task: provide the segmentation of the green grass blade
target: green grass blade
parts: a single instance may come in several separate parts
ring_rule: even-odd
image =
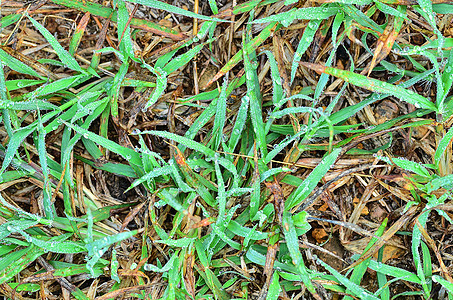
[[[279,277],[278,272],[276,272],[274,271],[272,278],[267,294],[266,300],[277,300],[282,289],[279,283]]]
[[[296,267],[301,278],[301,279],[306,287],[312,294],[316,294],[316,291],[312,283],[308,274],[306,266],[304,265],[304,261],[301,253],[299,249],[299,241],[293,221],[291,214],[286,211],[283,216],[282,227],[288,249],[293,263]]]
[[[437,275],[433,275],[432,279],[433,281],[441,284],[450,294],[450,296],[453,296],[453,283],[452,283]]]
[[[87,130],[77,125],[68,123],[63,121],[64,124],[83,136],[84,138],[89,139],[107,149],[111,151],[120,155],[130,163],[140,166],[141,162],[140,155],[132,149],[121,146],[118,144]]]
[[[118,8],[117,15],[117,25],[118,39],[120,39],[119,49],[122,54],[129,57],[133,60],[135,58],[134,49],[132,43],[131,37],[130,22],[130,17],[124,1],[117,1]]]
[[[5,65],[19,73],[26,74],[35,77],[40,78],[44,78],[39,74],[35,71],[35,70],[19,60],[13,57],[8,54],[2,49],[0,47],[0,59],[4,65]]]
[[[241,104],[238,111],[235,123],[228,142],[228,147],[232,152],[235,149],[242,135],[243,131],[247,118],[248,109],[249,103],[249,97],[243,97],[241,100]]]
[[[294,80],[299,63],[303,55],[308,48],[311,44],[314,38],[314,36],[318,29],[322,21],[323,20],[310,20],[305,29],[301,39],[300,40],[297,48],[294,54],[293,61],[291,67],[291,76],[290,85]]]
[[[293,21],[298,20],[320,20],[327,19],[332,16],[337,14],[339,10],[337,7],[308,7],[304,8],[295,9],[282,13],[259,19],[252,22],[255,23],[279,22],[286,27],[290,25]]]
[[[71,56],[74,56],[81,41],[85,31],[86,27],[87,26],[90,19],[90,15],[89,13],[85,13],[83,17],[80,20],[76,28],[69,44],[69,48],[68,51]]]
[[[83,69],[79,65],[75,59],[64,49],[53,35],[43,26],[35,20],[29,16],[28,18],[32,23],[50,44],[57,54],[60,59],[64,64],[64,65],[73,70],[77,71],[81,73],[85,73]]]
[[[225,125],[226,118],[227,100],[226,91],[228,83],[226,77],[222,86],[220,95],[217,101],[217,107],[215,116],[214,123],[212,130],[212,149],[219,149],[219,147],[224,138],[224,134],[223,132]]]
[[[297,205],[301,204],[309,195],[314,189],[318,183],[331,167],[331,166],[336,160],[341,151],[341,148],[336,148],[321,161],[321,162],[309,175],[297,189],[293,192],[291,194],[285,203],[285,209],[289,210]]]
[[[244,97],[249,97],[250,105],[250,115],[252,122],[253,129],[255,134],[256,140],[258,146],[261,151],[262,156],[267,156],[267,150],[266,137],[264,129],[264,125],[262,117],[262,112],[261,95],[259,90],[257,74],[255,68],[254,70],[250,61],[250,54],[245,48],[243,54],[245,72],[246,72],[247,95]],[[243,40],[245,43],[245,34]]]
[[[439,167],[442,158],[444,154],[448,147],[451,147],[451,141],[453,138],[453,127],[448,130],[448,131],[443,137],[439,143],[435,153],[434,156],[434,164]]]
[[[31,263],[35,261],[37,258],[45,253],[45,251],[35,246],[32,245],[28,247],[17,251],[12,252],[5,256],[0,260],[0,284],[7,282],[12,278],[18,274],[24,269]]]
[[[353,293],[354,296],[358,297],[358,299],[371,300],[378,300],[380,299],[371,294],[366,290],[360,286],[354,283],[345,277],[336,270],[330,266],[319,259],[317,259],[318,264],[322,265],[325,268],[342,284],[346,287],[347,287],[349,291]]]
[[[392,95],[417,107],[418,108],[423,108],[437,111],[436,106],[428,99],[410,90],[381,81],[351,72],[309,63],[300,63],[301,65],[311,69],[337,77],[355,85],[362,87],[377,93],[383,93]]]
[[[371,258],[368,258],[354,268],[352,273],[350,277],[350,281],[358,285],[360,285],[360,283],[364,275],[367,270]],[[380,237],[384,232],[388,219],[385,219],[381,225],[378,229],[375,234],[375,236]],[[366,253],[372,246],[377,240],[377,238],[373,237],[370,241],[367,246],[363,251],[363,253]],[[349,296],[345,296],[344,300],[352,300],[353,298]],[[351,292],[348,288],[345,292]]]
[[[185,10],[176,6],[171,5],[164,2],[159,1],[155,0],[125,0],[132,3],[134,3],[141,4],[150,7],[166,11],[170,13],[180,14],[181,15],[192,18],[204,20],[222,22],[230,22],[225,20],[210,17],[194,13],[189,10]]]

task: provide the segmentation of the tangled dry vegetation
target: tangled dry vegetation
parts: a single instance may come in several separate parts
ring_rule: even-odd
[[[453,299],[452,150],[453,2],[441,0],[318,0],[182,1],[132,0],[1,0],[0,93],[0,162],[0,293],[10,299],[393,299]]]

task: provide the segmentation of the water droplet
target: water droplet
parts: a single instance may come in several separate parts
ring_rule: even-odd
[[[134,130],[130,133],[133,135],[137,135],[141,133],[142,132],[138,129],[137,128],[133,129]]]

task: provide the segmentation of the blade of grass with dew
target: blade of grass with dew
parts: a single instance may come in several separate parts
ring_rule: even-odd
[[[58,110],[58,106],[55,106],[55,105],[43,100],[19,101],[21,102],[12,101],[6,100],[8,101],[1,101],[0,104],[0,109],[19,110],[33,111],[48,110]]]
[[[434,161],[433,163],[437,166],[439,166],[441,162],[442,158],[446,152],[448,147],[451,147],[451,141],[453,138],[453,128],[450,128],[447,133],[446,133],[438,144],[436,151],[434,155]]]
[[[290,195],[285,203],[285,210],[289,210],[296,206],[301,204],[309,195],[314,189],[317,185],[319,181],[323,178],[332,165],[336,160],[338,156],[341,152],[341,148],[335,148],[331,153],[324,157],[320,164],[314,169],[297,189]]]
[[[259,19],[253,21],[253,23],[279,22],[285,27],[289,26],[293,21],[298,20],[322,20],[327,19],[332,16],[337,14],[339,10],[338,7],[307,7],[305,8],[293,9],[289,11],[267,17]]]
[[[404,269],[384,264],[384,263],[377,262],[373,260],[371,260],[368,267],[373,270],[380,273],[397,278],[401,278],[403,280],[417,284],[421,284],[421,280],[420,279],[417,275],[410,272]]]
[[[74,58],[64,49],[53,35],[43,26],[35,20],[29,16],[28,17],[29,19],[36,28],[44,37],[49,43],[55,51],[62,62],[69,68],[73,70],[84,74],[85,72],[80,66]]]
[[[111,113],[112,117],[117,118],[118,116],[118,101],[121,84],[126,75],[128,71],[129,66],[129,62],[130,61],[126,60],[121,65],[118,71],[119,72],[115,74],[112,85],[108,91],[107,90],[110,100],[110,105]],[[108,127],[107,122],[106,122],[102,124],[106,127]]]
[[[68,137],[67,142],[62,139],[61,162],[61,166],[69,165],[72,154],[73,148],[83,135],[82,133],[77,133],[69,140],[70,132],[67,132]],[[108,97],[96,102],[100,102],[98,106],[94,110],[89,112],[88,117],[86,117],[81,127],[83,129],[88,130],[93,121],[97,119],[105,109],[108,103]],[[98,92],[90,95],[83,95],[87,96],[86,102],[88,102],[87,107],[90,103],[89,102],[97,98]],[[66,180],[71,181],[69,177],[69,173],[66,173]],[[74,124],[73,120],[71,120],[71,124]],[[82,109],[79,109],[78,112],[82,111]],[[64,145],[63,141],[65,141]]]
[[[40,86],[40,87],[28,95],[32,97],[39,97],[65,90],[72,86],[74,86],[78,84],[80,84],[89,79],[87,76],[83,75],[76,75],[57,80],[45,85]]]
[[[6,65],[13,70],[19,73],[24,74],[43,79],[43,77],[32,68],[26,64],[19,60],[13,57],[8,54],[3,50],[5,48],[0,47],[0,58],[5,65]]]
[[[384,30],[375,22],[371,19],[365,14],[354,6],[352,5],[348,5],[338,4],[339,8],[341,8],[347,16],[351,17],[354,21],[363,26],[364,27],[360,27],[361,30],[367,32],[375,34],[381,33],[382,34]]]
[[[251,53],[251,52],[256,50],[260,45],[266,41],[266,39],[272,35],[274,31],[278,30],[281,26],[276,22],[272,22],[264,28],[256,37],[249,42],[230,59],[219,71],[203,88],[204,89],[211,85],[214,82],[231,70],[235,66],[243,59],[243,50],[247,51],[247,53]]]
[[[0,170],[0,175],[2,174],[11,163],[13,159],[13,158],[16,154],[18,149],[27,136],[29,136],[35,129],[35,127],[30,125],[26,127],[23,127],[19,129],[12,134],[14,135],[10,137],[4,158],[3,159],[2,166]]]
[[[441,284],[448,292],[449,293],[449,297],[453,297],[453,283],[450,282],[446,280],[440,276],[436,275],[433,275],[432,280],[437,283]]]
[[[405,13],[401,12],[398,10],[381,2],[377,1],[374,2],[374,3],[377,8],[382,12],[387,15],[393,15],[393,16],[407,20],[409,20],[408,19]]]
[[[420,229],[415,225],[412,232],[412,240],[411,247],[414,264],[416,269],[417,275],[420,280],[420,283],[423,289],[423,291],[426,297],[429,297],[430,291],[423,266],[423,262],[420,256],[419,248],[421,243],[422,235]],[[425,227],[427,222],[430,211],[426,209],[417,219],[421,226]]]
[[[72,254],[85,252],[86,250],[84,246],[80,243],[69,241],[70,242],[63,241],[73,235],[71,233],[62,235],[46,240],[35,238],[24,231],[18,231],[27,241],[36,246],[42,249],[47,252],[59,253],[63,254],[68,253],[72,253]]]
[[[277,300],[282,290],[280,285],[279,282],[279,277],[278,272],[274,271],[269,287],[266,298],[268,300]]]
[[[226,117],[227,101],[226,91],[228,83],[227,79],[225,77],[217,103],[217,107],[214,120],[214,124],[212,130],[212,143],[211,148],[214,150],[218,150],[221,143],[224,138],[223,130],[225,126]]]
[[[444,70],[442,74],[442,80],[444,87],[444,92],[442,96],[442,101],[445,101],[452,87],[453,79],[453,50],[450,50],[450,54],[447,59]]]
[[[173,72],[182,67],[192,60],[203,48],[205,45],[216,40],[216,38],[212,38],[201,44],[194,47],[188,51],[181,55],[173,59],[169,62],[162,68],[165,73],[169,74]]]
[[[171,13],[182,15],[190,18],[194,18],[203,20],[221,22],[229,22],[229,21],[217,18],[210,17],[198,14],[195,13],[188,10],[185,10],[176,6],[171,5],[164,2],[159,1],[155,0],[125,0],[132,3],[134,3],[141,4],[152,8],[157,9],[163,10],[168,12]]]
[[[320,20],[316,19],[317,20],[310,20],[307,25],[301,38],[295,53],[294,54],[293,61],[291,67],[291,77],[290,84],[292,84],[294,80],[299,63],[303,55],[308,48],[311,44],[318,29],[322,21],[320,18]]]
[[[432,289],[432,280],[431,282],[432,276],[432,270],[433,272],[431,257],[430,251],[427,245],[422,240],[421,245],[423,261],[423,268],[425,277],[428,279],[428,290],[431,291]]]
[[[431,177],[431,176],[428,170],[422,165],[416,162],[410,161],[403,158],[391,158],[378,156],[376,157],[386,162],[391,165],[393,164],[403,169],[414,173],[424,177]]]
[[[12,91],[23,88],[40,84],[47,82],[44,80],[37,80],[25,79],[21,79],[19,80],[9,80],[5,82],[6,89],[11,92]]]
[[[371,258],[368,258],[368,259],[364,261],[360,264],[355,267],[350,277],[350,281],[358,285],[360,285],[360,283],[367,270],[368,266],[370,262]],[[386,218],[377,230],[375,234],[377,237],[382,236],[383,233],[387,225],[388,219]],[[364,250],[364,254],[377,240],[377,238],[372,237],[370,241],[367,246]],[[350,296],[346,296],[345,295],[344,300],[351,300],[354,299]],[[348,289],[347,288],[346,293],[352,292]]]
[[[88,12],[93,15],[109,19],[114,22],[117,22],[117,11],[109,7],[100,5],[100,4],[88,1],[84,3],[77,0],[51,0],[53,3],[68,7],[73,8],[83,12]],[[174,40],[183,40],[186,36],[177,31],[155,23],[149,21],[144,19],[132,18],[130,22],[130,26],[137,28],[173,39]]]
[[[257,84],[258,80],[256,70],[253,68],[249,58],[250,56],[249,52],[244,48],[243,54],[244,66],[246,74],[247,93],[245,97],[249,97],[250,105],[250,115],[254,132],[258,146],[261,151],[262,156],[267,156],[267,147],[265,134],[264,129],[264,125],[262,117],[261,95]],[[243,36],[243,40],[245,43],[245,33]]]
[[[380,295],[381,300],[390,300],[390,291],[389,286],[391,282],[387,281],[387,279],[386,274],[380,273],[382,272],[377,272],[377,279],[379,287],[379,289],[375,292],[375,296]],[[378,251],[378,255],[377,262],[381,263],[383,258],[385,245]],[[395,279],[393,280],[397,281],[400,279]]]
[[[308,130],[306,127],[302,127],[301,130],[292,136],[288,136],[282,140],[282,141],[277,144],[274,144],[274,149],[271,150],[266,156],[263,161],[266,164],[270,163],[283,149],[293,142],[301,137],[301,136],[306,134]]]
[[[34,262],[37,258],[45,253],[45,251],[33,245],[27,247],[10,253],[4,256],[0,261],[0,284],[7,282],[12,278],[18,274],[23,270],[30,264]]]
[[[340,273],[329,265],[324,262],[320,259],[319,258],[315,261],[319,264],[325,268],[342,284],[351,292],[352,292],[354,296],[358,297],[359,299],[370,300],[378,300],[380,299],[371,294],[366,290],[360,286],[354,283]]]
[[[115,235],[111,235],[97,240],[92,240],[85,245],[88,252],[88,260],[86,265],[92,276],[94,272],[94,267],[101,257],[107,250],[109,246],[129,238],[137,234],[137,229],[132,231],[119,233]]]
[[[428,0],[417,0],[418,4],[420,5],[420,9],[416,8],[418,7],[414,7],[428,22],[428,23],[432,28],[437,37],[438,47],[438,53],[441,54],[442,52],[442,48],[445,41],[445,39],[442,34],[439,30],[436,23],[435,13],[433,11],[433,5],[432,1]]]
[[[82,39],[85,32],[86,26],[88,25],[90,18],[90,13],[86,12],[80,20],[74,32],[70,42],[69,45],[68,51],[71,56],[74,56]]]
[[[306,287],[312,295],[316,295],[316,291],[311,281],[309,276],[301,253],[299,249],[299,242],[295,226],[294,226],[291,214],[286,211],[283,216],[282,226],[282,230],[285,237],[287,247],[293,263],[297,269],[297,271],[301,278],[300,278]]]
[[[228,147],[230,151],[234,151],[242,135],[243,131],[247,118],[248,109],[249,103],[249,97],[242,97],[241,100],[241,104],[237,113],[236,119],[228,143]]]
[[[64,124],[83,136],[84,138],[89,139],[103,147],[119,155],[120,155],[130,163],[140,166],[141,162],[140,155],[132,149],[121,146],[118,144],[87,130],[77,125],[68,123],[63,121]]]
[[[277,62],[275,58],[273,53],[270,51],[266,50],[261,53],[265,53],[268,58],[268,61],[270,65],[272,82],[273,84],[272,101],[274,105],[275,105],[281,101],[284,96],[284,93],[282,85],[282,81],[278,68]],[[268,132],[268,124],[265,131]]]
[[[299,64],[305,67],[312,69],[318,72],[329,74],[342,79],[357,86],[365,88],[374,92],[389,94],[401,99],[406,102],[412,104],[418,108],[423,108],[437,111],[436,106],[428,99],[410,90],[381,81],[348,71],[341,70],[329,67],[304,62]]]
[[[163,94],[167,86],[167,74],[165,71],[158,67],[159,68],[154,68],[149,65],[145,63],[143,63],[143,67],[144,66],[154,74],[156,75],[156,85],[154,90],[150,98],[147,102],[145,106],[145,110],[150,107],[157,102],[158,98]]]
[[[117,31],[119,42],[118,48],[121,53],[126,56],[126,55],[131,59],[135,60],[134,49],[132,43],[130,25],[130,17],[124,1],[118,1],[117,4],[118,9],[117,10]]]
[[[38,112],[38,135],[37,139],[38,141],[37,145],[38,155],[44,180],[43,183],[44,184],[42,192],[43,194],[42,202],[44,210],[45,216],[48,220],[53,220],[56,213],[55,208],[51,200],[51,190],[48,165],[47,164],[47,158],[45,138],[46,134],[44,130],[43,125],[41,122],[41,117]]]

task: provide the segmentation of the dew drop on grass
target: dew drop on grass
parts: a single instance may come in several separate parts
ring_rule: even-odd
[[[133,129],[133,131],[131,133],[131,134],[136,135],[140,134],[142,132],[138,129],[137,128]]]

